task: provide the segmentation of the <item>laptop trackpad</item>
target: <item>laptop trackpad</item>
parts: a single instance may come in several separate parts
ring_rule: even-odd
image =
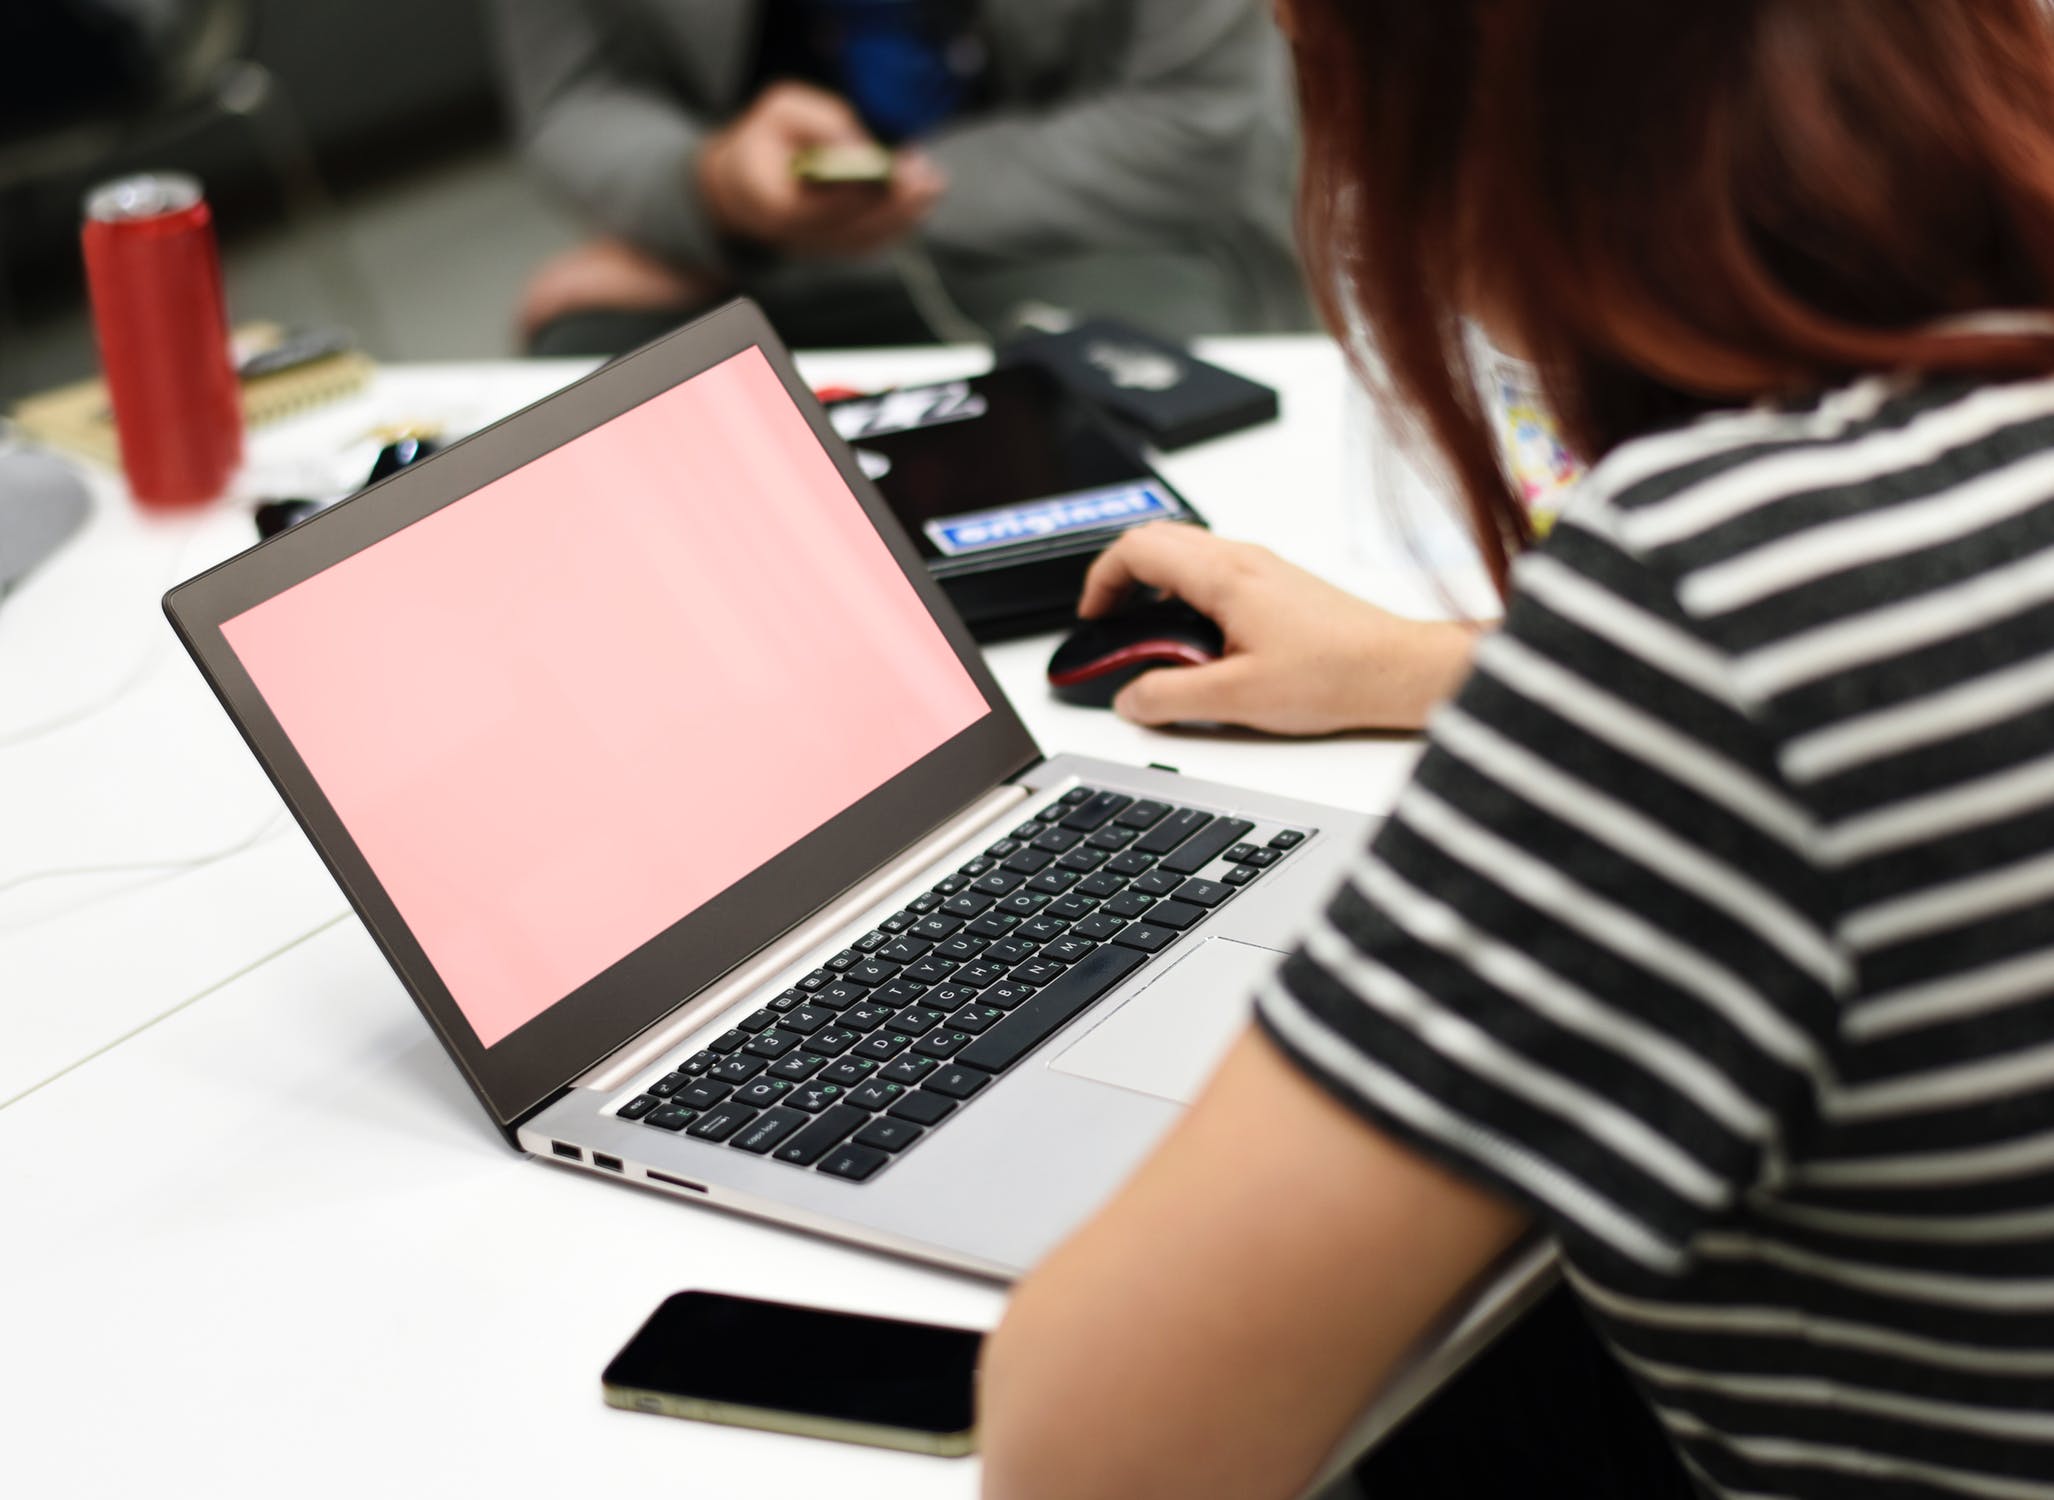
[[[1054,1070],[1187,1104],[1193,1099],[1250,1020],[1254,992],[1276,972],[1282,952],[1229,939],[1210,939],[1180,959],[1145,989],[1051,1061]]]

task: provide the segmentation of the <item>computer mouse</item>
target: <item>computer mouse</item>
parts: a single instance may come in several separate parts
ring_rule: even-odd
[[[1051,658],[1047,677],[1058,700],[1086,707],[1108,708],[1122,687],[1146,670],[1201,665],[1218,660],[1224,652],[1224,636],[1216,624],[1181,601],[1171,599],[1127,604],[1105,617],[1082,621]]]

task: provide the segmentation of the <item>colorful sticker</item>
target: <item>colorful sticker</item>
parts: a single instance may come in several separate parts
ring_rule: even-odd
[[[1179,508],[1154,488],[1145,484],[1118,486],[926,522],[925,533],[942,556],[960,556],[1030,541],[1040,541],[1076,533],[1124,528],[1151,519],[1167,519],[1182,513]]]

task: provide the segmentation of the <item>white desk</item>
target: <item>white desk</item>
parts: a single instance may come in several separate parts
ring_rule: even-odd
[[[595,1383],[603,1361],[665,1293],[694,1284],[988,1326],[1001,1308],[998,1289],[527,1162],[507,1152],[294,828],[157,613],[161,589],[249,541],[246,507],[147,525],[105,480],[91,532],[0,609],[0,1493],[298,1494],[624,1492],[706,1495],[970,1496],[976,1467],[629,1415],[602,1407]],[[1285,422],[1170,459],[1166,471],[1223,532],[1258,537],[1339,582],[1410,608],[1431,607],[1409,555],[1373,524],[1350,519],[1340,363],[1318,340],[1224,341],[1215,354],[1286,390]],[[1386,804],[1415,753],[1407,742],[1360,735],[1313,744],[1152,733],[1050,701],[1039,681],[1047,639],[995,649],[996,672],[1044,745],[1181,768],[1370,810]],[[272,476],[390,419],[443,417],[468,427],[551,389],[577,367],[505,366],[392,369],[361,399],[259,435],[254,457]],[[976,356],[933,352],[807,360],[813,379],[870,385],[963,372]]]

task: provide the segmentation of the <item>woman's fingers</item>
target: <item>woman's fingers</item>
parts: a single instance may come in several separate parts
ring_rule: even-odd
[[[1115,712],[1132,721],[1150,727],[1184,723],[1246,724],[1260,728],[1249,719],[1255,675],[1248,656],[1235,656],[1204,666],[1159,668],[1142,673],[1117,695],[1114,704]]]
[[[1086,577],[1077,612],[1084,618],[1095,618],[1112,611],[1136,584],[1160,589],[1219,622],[1219,610],[1228,584],[1235,571],[1238,546],[1190,524],[1157,522],[1127,531],[1096,559]]]

